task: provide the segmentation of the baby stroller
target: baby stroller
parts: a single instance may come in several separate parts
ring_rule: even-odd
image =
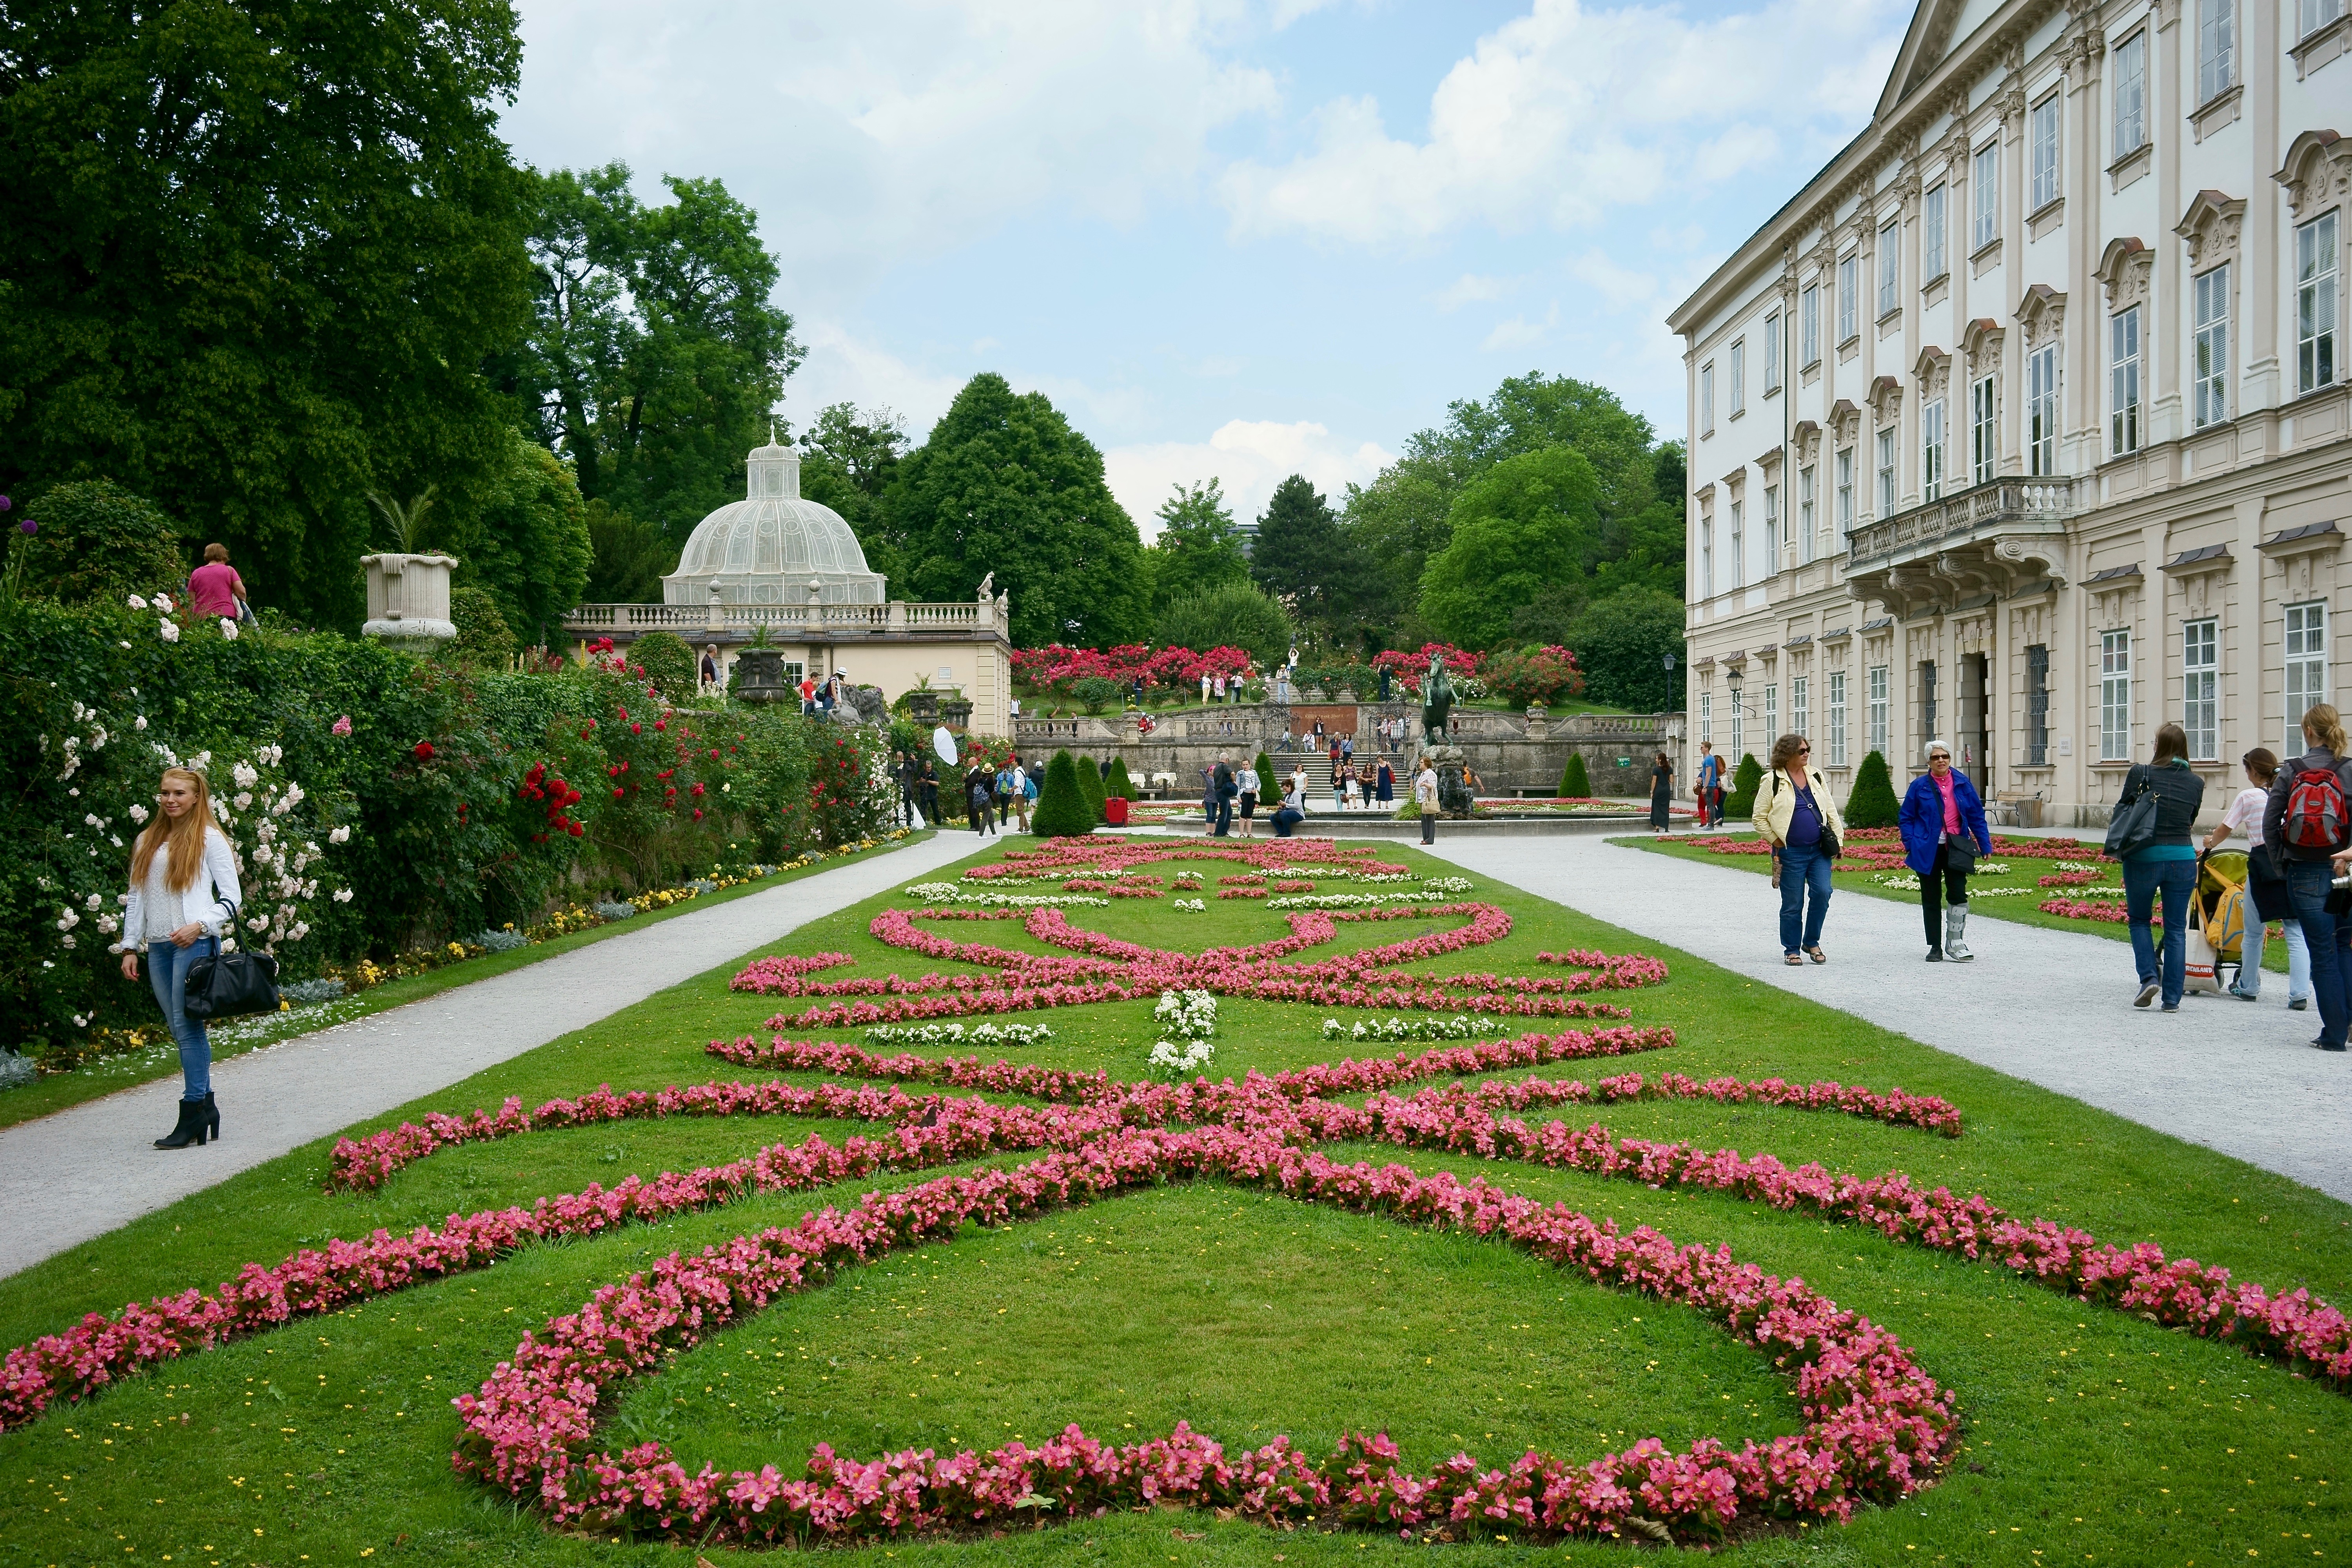
[[[2196,885],[2190,899],[2186,945],[2186,990],[2217,994],[2238,982],[2246,922],[2251,911],[2247,889],[2248,857],[2243,850],[2220,849],[2200,856]]]

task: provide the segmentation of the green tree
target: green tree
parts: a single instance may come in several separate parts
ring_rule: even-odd
[[[1763,769],[1751,753],[1744,753],[1733,774],[1732,787],[1725,802],[1724,812],[1727,821],[1745,822],[1752,818],[1757,791],[1764,777]]]
[[[1509,458],[1465,489],[1454,506],[1450,542],[1423,571],[1421,612],[1444,637],[1462,646],[1484,649],[1509,640],[1512,611],[1531,602],[1546,585],[1583,577],[1597,546],[1594,504],[1600,487],[1590,462],[1573,447],[1549,447]]]
[[[1580,752],[1572,752],[1564,768],[1558,794],[1563,798],[1575,799],[1591,798],[1593,793],[1586,763]]]
[[[1133,802],[1139,798],[1139,793],[1132,783],[1122,756],[1112,759],[1110,773],[1105,781],[1106,798],[1116,796]]]
[[[0,489],[26,499],[33,484],[105,477],[131,483],[172,516],[203,519],[203,535],[226,543],[257,600],[356,627],[369,489],[413,493],[430,481],[455,494],[498,466],[511,413],[484,374],[485,360],[518,338],[530,311],[520,182],[498,132],[498,112],[520,87],[520,44],[512,6],[457,0],[386,0],[349,26],[308,5],[15,6],[0,46],[0,142],[8,253],[0,306]]]
[[[447,653],[456,662],[492,669],[503,669],[517,647],[516,640],[494,596],[478,583],[454,584],[451,590],[451,617],[458,634],[447,645]]]
[[[1015,395],[1002,375],[983,372],[966,384],[923,446],[902,461],[886,499],[891,528],[904,545],[911,598],[965,601],[992,572],[997,588],[1010,593],[1013,643],[1034,647],[1055,640],[1080,646],[1110,646],[1147,635],[1149,601],[1141,581],[1143,551],[1135,525],[1108,489],[1100,453],[1040,394]]]
[[[1158,617],[1153,637],[1160,645],[1204,650],[1223,645],[1245,648],[1261,668],[1283,660],[1294,634],[1293,625],[1280,605],[1244,577],[1169,602]]]
[[[1280,784],[1268,753],[1262,750],[1257,754],[1253,764],[1260,782],[1259,791],[1261,802],[1279,802]]]
[[[597,169],[530,175],[530,258],[536,274],[535,309],[526,344],[510,361],[507,376],[531,416],[537,439],[570,458],[584,498],[607,500],[677,542],[712,509],[742,496],[744,453],[769,438],[770,414],[804,351],[792,336],[793,318],[768,303],[781,276],[778,261],[760,243],[755,215],[716,181],[664,176],[671,202],[646,207],[633,195],[629,167],[616,162]]]
[[[56,485],[26,509],[26,517],[38,531],[29,538],[16,531],[8,547],[25,552],[22,593],[67,604],[106,602],[121,606],[130,595],[179,594],[189,573],[171,522],[160,508],[110,480],[97,479]]]
[[[1192,597],[1229,584],[1248,584],[1251,574],[1249,558],[1244,552],[1219,478],[1213,476],[1204,483],[1177,487],[1157,510],[1162,525],[1158,538],[1145,552],[1151,566],[1154,609],[1163,614],[1173,599]]]
[[[676,567],[682,547],[665,539],[658,530],[601,499],[587,500],[583,510],[592,557],[583,599],[595,603],[653,603],[662,598],[662,576]]]
[[[1899,820],[1899,804],[1892,784],[1889,765],[1881,752],[1873,751],[1867,754],[1856,771],[1853,786],[1842,812],[1848,829],[1897,826]]]
[[[802,494],[834,510],[849,523],[866,556],[868,569],[896,581],[904,573],[904,555],[888,529],[883,499],[908,451],[903,419],[887,407],[860,413],[852,404],[842,403],[825,406],[803,438]]]
[[[1105,819],[1105,802],[1107,795],[1104,774],[1097,762],[1090,758],[1077,757],[1075,763],[1080,792],[1092,814],[1092,820],[1099,826]]]
[[[1250,555],[1250,572],[1259,585],[1289,609],[1297,619],[1337,637],[1360,603],[1361,560],[1353,540],[1342,530],[1326,500],[1302,475],[1295,474],[1282,480],[1271,496]]]
[[[517,434],[511,434],[505,466],[476,495],[473,509],[462,522],[445,520],[437,542],[460,559],[460,575],[481,585],[493,596],[509,628],[526,645],[552,646],[561,641],[561,618],[582,599],[590,574],[592,542],[585,510],[571,473],[554,455]]]
[[[1592,603],[1573,623],[1564,642],[1576,655],[1586,678],[1586,695],[1593,701],[1642,712],[1665,712],[1680,707],[1683,688],[1679,669],[1668,670],[1665,657],[1675,654],[1678,667],[1685,644],[1685,607],[1679,599],[1654,588],[1627,587]]]
[[[1039,797],[1031,817],[1033,833],[1041,837],[1082,836],[1091,833],[1099,819],[1080,787],[1079,768],[1068,751],[1057,751],[1047,764]]]

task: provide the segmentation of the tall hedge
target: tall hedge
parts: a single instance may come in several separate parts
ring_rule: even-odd
[[[1115,757],[1112,762],[1110,772],[1105,783],[1106,797],[1119,796],[1132,803],[1140,797],[1125,765],[1123,757]]]
[[[1890,827],[1898,825],[1899,804],[1892,784],[1888,763],[1880,752],[1873,751],[1866,755],[1856,773],[1853,787],[1843,807],[1843,817],[1849,828]]]
[[[1104,804],[1107,796],[1104,776],[1097,763],[1092,758],[1074,758],[1073,763],[1081,793],[1088,804],[1094,823],[1100,825],[1107,819]]]
[[[1040,795],[1031,818],[1033,832],[1039,837],[1078,837],[1093,832],[1098,816],[1082,788],[1081,774],[1091,770],[1091,763],[1076,763],[1067,750],[1057,751],[1048,763]]]
[[[1587,766],[1581,752],[1572,751],[1563,770],[1558,794],[1563,798],[1575,799],[1590,798],[1593,793]]]
[[[1255,759],[1253,766],[1260,781],[1259,795],[1262,802],[1278,802],[1280,798],[1280,783],[1268,754],[1262,750]]]
[[[1757,791],[1764,777],[1764,771],[1751,753],[1744,753],[1734,773],[1732,789],[1725,803],[1724,813],[1727,821],[1747,821],[1752,816]]]

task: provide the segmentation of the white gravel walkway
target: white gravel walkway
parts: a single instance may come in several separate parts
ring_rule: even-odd
[[[172,1129],[181,1085],[175,1075],[0,1131],[0,1274],[3,1278],[305,1143],[470,1077],[885,890],[919,879],[976,852],[969,832],[945,831],[925,843],[868,855],[772,889],[650,924],[435,996],[215,1063],[213,1084],[223,1114],[223,1141],[174,1152],[153,1150],[152,1140]]]
[[[2284,973],[2264,974],[2261,1004],[2190,994],[2176,1015],[2132,1008],[2136,973],[2128,946],[2107,939],[1987,918],[1973,905],[1968,932],[1976,963],[1929,965],[1918,906],[1843,891],[1832,899],[1822,940],[1829,964],[1785,967],[1777,933],[1778,894],[1761,875],[1611,845],[1598,837],[1446,842],[1442,826],[1434,853],[1459,865],[1957,1055],[2352,1201],[2352,1056],[2312,1049],[2318,1012],[2287,1012]]]

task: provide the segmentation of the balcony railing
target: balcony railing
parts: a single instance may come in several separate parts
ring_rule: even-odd
[[[1848,540],[1848,574],[1885,565],[1991,532],[2021,527],[2057,526],[2077,511],[2075,480],[2066,478],[2000,479],[1853,530]]]
[[[957,632],[1002,633],[1003,627],[994,603],[973,602],[863,604],[690,605],[662,604],[589,604],[577,605],[563,617],[566,633],[584,636],[668,630],[688,636],[747,636],[764,626],[786,640],[812,629],[826,637],[871,634]]]

